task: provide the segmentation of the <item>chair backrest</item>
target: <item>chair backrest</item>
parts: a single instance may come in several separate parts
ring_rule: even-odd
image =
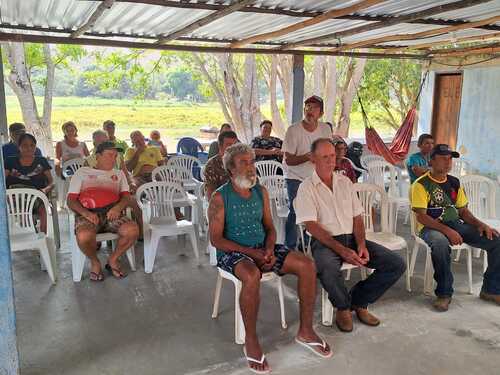
[[[181,174],[181,178],[183,183],[188,183],[192,182],[194,178],[193,173],[193,169],[200,169],[200,164],[199,160],[195,157],[187,155],[178,155],[169,159],[166,166],[174,166],[178,168]]]
[[[183,173],[183,168],[173,165],[162,165],[164,166],[159,166],[152,170],[152,182],[172,182],[177,183],[182,185],[184,172]]]
[[[11,234],[36,233],[36,221],[34,217],[34,206],[37,201],[41,201],[47,214],[47,234],[49,237],[53,237],[53,223],[51,217],[51,206],[46,195],[39,190],[27,188],[16,188],[14,189],[7,189],[6,192],[7,207],[9,223],[9,230]]]
[[[261,177],[259,179],[260,184],[264,186],[268,191],[270,200],[274,202],[278,211],[288,208],[288,199],[285,180],[284,176],[278,175],[271,175],[273,176]]]
[[[470,173],[471,171],[471,167],[469,162],[461,158],[454,158],[452,162],[452,168],[450,172],[450,174],[456,177],[459,177],[464,176]]]
[[[139,187],[136,193],[136,198],[139,206],[143,212],[143,216],[145,223],[149,223],[155,219],[159,219],[164,223],[176,223],[176,218],[174,210],[174,202],[177,200],[183,200],[187,199],[187,195],[181,185],[176,183],[170,182],[157,181],[144,184]]]
[[[368,182],[375,185],[387,190],[389,197],[396,197],[400,195],[397,189],[396,180],[397,172],[394,166],[384,160],[385,161],[372,161],[368,163]],[[388,185],[386,188],[386,181],[388,181]]]
[[[353,185],[353,189],[357,194],[363,208],[363,220],[366,232],[374,232],[373,213],[375,202],[381,202],[380,208],[381,228],[384,233],[389,231],[388,225],[389,221],[388,197],[384,189],[374,184],[362,183],[357,183]]]
[[[373,154],[363,154],[360,158],[360,162],[362,167],[367,170],[368,168],[368,164],[373,161],[385,161],[385,160],[382,156]]]
[[[267,160],[265,161],[259,161],[255,163],[256,168],[259,176],[261,177],[265,177],[277,175],[279,170],[283,171],[283,165],[279,162],[277,161]]]
[[[61,169],[62,173],[65,178],[69,178],[80,168],[84,165],[85,160],[82,158],[75,158],[62,163]]]
[[[496,191],[495,182],[486,177],[479,175],[467,175],[460,178],[461,183],[468,199],[468,207],[474,216],[485,219],[496,217],[495,195]]]
[[[184,137],[179,140],[179,141],[177,145],[177,153],[181,153],[185,155],[189,155],[194,157],[197,158],[198,156],[198,151],[202,151],[203,149],[202,145],[195,139],[191,137]]]

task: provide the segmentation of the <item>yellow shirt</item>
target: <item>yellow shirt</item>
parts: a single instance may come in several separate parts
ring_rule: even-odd
[[[465,207],[469,203],[459,180],[455,177],[450,175],[443,181],[437,181],[427,172],[416,180],[411,187],[411,203],[412,209],[426,209],[429,216],[442,222],[458,220],[460,217],[457,209]],[[423,228],[422,223],[418,223],[418,232]]]
[[[145,151],[141,154],[137,163],[135,167],[132,172],[134,177],[138,176],[143,166],[148,165],[154,166],[154,167],[158,166],[159,162],[163,161],[163,158],[159,149],[153,146],[146,146]],[[132,159],[136,151],[136,148],[128,148],[125,155],[125,161],[127,162]]]

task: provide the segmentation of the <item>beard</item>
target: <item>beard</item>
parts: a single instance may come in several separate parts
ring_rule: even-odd
[[[234,178],[234,182],[237,187],[241,189],[250,189],[256,185],[257,179],[255,175],[251,176],[250,176],[239,175]]]

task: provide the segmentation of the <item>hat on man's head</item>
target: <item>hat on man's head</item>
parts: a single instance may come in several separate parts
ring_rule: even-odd
[[[304,103],[305,104],[311,103],[315,103],[319,104],[321,111],[323,112],[324,105],[323,103],[323,99],[320,97],[316,95],[313,95],[305,100]]]
[[[106,150],[116,150],[119,152],[123,152],[123,150],[119,147],[116,146],[114,142],[110,141],[105,141],[97,146],[96,149],[96,154],[100,154],[104,152]]]
[[[451,155],[452,158],[459,158],[460,156],[461,155],[457,152],[452,150],[451,149],[448,144],[436,144],[430,154],[431,160],[436,155]]]

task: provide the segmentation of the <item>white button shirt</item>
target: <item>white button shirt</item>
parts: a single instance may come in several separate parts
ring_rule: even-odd
[[[327,231],[333,236],[353,233],[353,218],[363,213],[363,208],[356,194],[353,190],[353,183],[346,177],[339,174],[333,173],[332,178],[332,190],[321,181],[315,170],[312,175],[303,181],[300,186],[295,200],[296,218],[297,224],[309,221],[316,221]]]

